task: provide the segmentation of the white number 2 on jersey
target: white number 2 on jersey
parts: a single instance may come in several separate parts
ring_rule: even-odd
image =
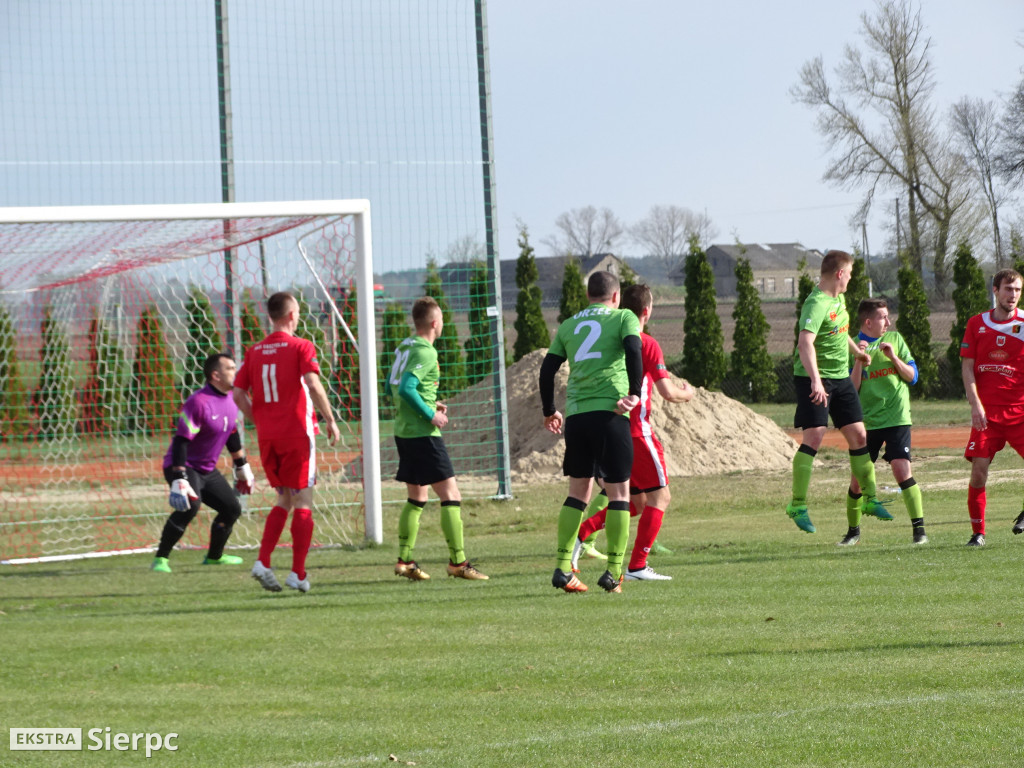
[[[274,364],[264,364],[262,367],[262,380],[263,386],[264,402],[269,403],[274,403],[279,402],[278,385],[276,377],[276,363]]]
[[[396,386],[400,385],[402,376],[407,366],[411,350],[399,350],[396,355],[396,359],[390,373],[389,380],[392,385]]]
[[[582,344],[578,349],[573,360],[577,362],[584,360],[601,358],[601,352],[593,352],[591,349],[601,336],[601,326],[597,321],[591,320],[584,320],[577,325],[573,335],[578,335],[582,329],[586,328],[588,333]]]

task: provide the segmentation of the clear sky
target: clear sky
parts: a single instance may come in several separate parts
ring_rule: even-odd
[[[812,3],[805,0],[686,2],[659,0],[616,2],[602,0],[490,0],[488,14],[497,168],[500,252],[503,259],[516,257],[516,219],[526,222],[538,255],[548,255],[540,240],[554,233],[554,221],[561,212],[588,205],[611,208],[627,225],[643,217],[653,204],[673,204],[708,213],[719,232],[716,242],[799,242],[813,248],[849,247],[861,238],[847,223],[860,201],[860,193],[834,189],[821,181],[829,153],[814,127],[814,113],[789,97],[803,63],[821,54],[830,73],[839,62],[846,43],[861,46],[859,14],[876,8],[869,0]],[[921,17],[930,36],[937,83],[935,102],[944,111],[963,95],[997,100],[1020,80],[1024,58],[1024,3],[1019,0],[924,0]],[[885,219],[892,216],[894,194],[881,196],[869,221],[869,249],[876,254],[886,246]]]

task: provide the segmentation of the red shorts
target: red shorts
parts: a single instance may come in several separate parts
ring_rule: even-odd
[[[975,457],[991,459],[1008,443],[1019,454],[1024,458],[1024,425],[1018,423],[1010,425],[996,423],[989,421],[986,429],[982,431],[972,428],[964,457],[969,460]]]
[[[663,446],[654,434],[646,436],[632,436],[634,455],[630,482],[631,492],[648,492],[668,485],[668,477],[665,463]]]
[[[315,484],[316,459],[315,441],[310,437],[285,439],[278,438],[267,443],[260,441],[260,457],[268,483],[276,489],[286,488],[294,490],[302,490]]]

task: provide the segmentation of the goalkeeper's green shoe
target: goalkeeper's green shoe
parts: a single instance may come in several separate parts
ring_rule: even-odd
[[[655,541],[651,547],[649,554],[654,555],[670,555],[674,554],[674,551],[660,544],[659,542]]]
[[[224,554],[219,559],[212,559],[208,557],[204,558],[203,565],[241,565],[244,561],[242,557]]]
[[[872,516],[884,521],[890,521],[894,519],[892,514],[886,509],[884,503],[875,498],[865,498],[862,509],[862,513],[866,515]]]
[[[815,533],[816,529],[809,517],[808,508],[804,505],[793,505],[792,503],[787,505],[786,512],[787,514],[801,530],[810,533]]]
[[[162,557],[156,557],[151,566],[151,571],[162,573],[172,573],[168,558]]]

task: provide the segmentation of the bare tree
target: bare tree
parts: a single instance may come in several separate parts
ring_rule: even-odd
[[[952,107],[950,116],[954,139],[963,155],[965,165],[970,168],[974,181],[984,197],[992,231],[996,269],[1003,269],[1003,252],[999,221],[999,209],[1008,197],[995,181],[997,145],[999,140],[999,127],[996,107],[992,102],[965,96]]]
[[[907,195],[908,256],[915,271],[922,273],[922,215],[931,215],[936,225],[934,260],[936,288],[942,294],[948,281],[946,259],[949,233],[953,217],[970,196],[962,180],[963,164],[949,157],[948,142],[935,132],[934,109],[929,105],[934,83],[929,52],[931,41],[924,34],[920,13],[908,0],[879,0],[875,15],[861,14],[861,32],[868,54],[846,45],[842,62],[837,69],[839,88],[834,90],[827,79],[821,56],[803,66],[798,84],[790,91],[795,100],[817,110],[817,127],[836,153],[823,178],[845,189],[865,188],[865,208],[879,189],[896,188]]]
[[[561,213],[554,223],[560,234],[542,240],[556,255],[571,255],[581,258],[611,251],[622,237],[625,230],[618,218],[608,207],[598,210],[593,205]]]
[[[1024,180],[1024,77],[1007,100],[1006,107],[1000,126],[1001,134],[997,163],[999,173],[1012,187],[1018,187]]]
[[[486,257],[486,247],[478,241],[475,235],[469,235],[467,234],[450,243],[445,253],[446,263],[468,263],[476,259],[481,259]]]
[[[696,213],[686,208],[674,205],[654,205],[650,210],[647,216],[629,228],[629,234],[634,243],[645,251],[644,255],[653,256],[663,259],[667,263],[676,263],[690,251],[690,238],[696,236],[702,248],[706,248],[718,233],[706,213]]]

